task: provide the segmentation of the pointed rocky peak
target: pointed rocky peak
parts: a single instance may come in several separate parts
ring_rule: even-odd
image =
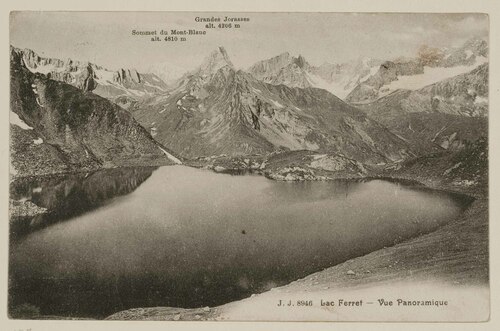
[[[208,57],[204,60],[200,68],[200,69],[203,74],[212,75],[217,72],[221,68],[227,66],[234,69],[234,67],[224,47],[220,46],[216,50],[212,51]]]
[[[308,62],[305,59],[302,55],[300,55],[296,58],[294,58],[294,62],[299,68],[303,69],[307,69],[309,66]]]
[[[260,61],[263,63],[265,62],[271,65],[271,67],[283,67],[291,63],[293,58],[292,57],[289,52],[284,52],[280,54],[267,60]]]
[[[215,52],[223,57],[226,62],[232,66],[232,64],[227,53],[227,52],[223,46],[219,46],[217,50]]]
[[[10,46],[10,60],[11,66],[14,65],[22,65],[22,52],[18,49],[12,46]]]
[[[265,67],[272,69],[270,70],[280,69],[293,62],[293,58],[290,54],[289,52],[284,52],[276,56],[266,60],[261,61],[256,64],[261,64]]]
[[[263,60],[258,62],[249,68],[248,71],[257,78],[261,79],[265,77],[270,77],[279,74],[282,69],[292,66],[286,70],[293,69],[293,67],[308,71],[310,69],[310,65],[307,62],[304,57],[300,55],[296,57],[291,56],[289,52],[284,52],[276,56],[265,60]]]
[[[133,69],[124,69],[122,68],[117,71],[116,76],[116,81],[119,83],[125,83],[125,82],[138,84],[141,83],[141,77],[137,70]]]
[[[284,52],[280,54],[277,56],[276,57],[276,58],[284,60],[286,60],[290,59],[290,53],[286,51],[287,52]]]

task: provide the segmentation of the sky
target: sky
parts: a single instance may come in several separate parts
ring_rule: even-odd
[[[187,12],[12,12],[10,19],[10,44],[16,47],[32,49],[43,56],[92,62],[113,70],[120,68],[134,68],[143,72],[154,63],[167,63],[171,66],[189,70],[199,65],[208,54],[219,46],[224,46],[235,67],[245,69],[257,61],[275,56],[286,51],[295,56],[302,54],[312,65],[319,65],[325,62],[340,63],[364,57],[371,57],[385,60],[405,56],[414,56],[418,48],[423,44],[433,47],[457,47],[471,37],[488,38],[489,24],[488,17],[483,14],[387,14],[335,13],[223,13],[207,12],[203,13]],[[207,34],[200,36],[187,36],[184,42],[151,42],[149,37],[131,35],[133,30],[157,30],[186,29],[207,30]],[[194,22],[196,17],[249,17],[250,22],[240,22],[240,29],[205,29],[205,23]]]

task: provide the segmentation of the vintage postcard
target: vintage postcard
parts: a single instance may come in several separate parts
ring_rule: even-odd
[[[226,321],[486,322],[490,319],[488,152],[490,18],[487,13],[248,12],[30,11],[11,11],[9,29],[10,102],[9,107],[9,163],[8,316],[11,320],[51,320]]]

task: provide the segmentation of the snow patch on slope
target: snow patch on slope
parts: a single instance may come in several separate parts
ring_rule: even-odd
[[[18,114],[11,111],[10,112],[10,123],[19,127],[24,130],[33,130],[33,128],[26,124],[18,115]]]
[[[476,104],[488,103],[488,99],[487,97],[477,96],[476,97],[474,101],[475,105]]]
[[[399,89],[416,90],[424,87],[455,76],[469,72],[479,66],[488,62],[488,59],[484,57],[478,57],[473,65],[469,66],[441,67],[424,67],[424,73],[422,74],[407,76],[400,76],[397,81],[393,81],[389,84],[384,86],[384,92],[379,96],[383,96],[389,94],[394,91]]]
[[[339,80],[335,80],[330,83],[323,79],[319,76],[311,73],[307,73],[307,77],[311,85],[317,88],[325,89],[333,94],[339,98],[343,99],[351,92],[354,87],[349,89],[348,87],[346,90],[346,82]]]
[[[96,71],[95,69],[96,78],[99,84],[103,85],[116,85],[114,84],[113,84],[114,78],[114,72],[102,69],[97,69]]]
[[[177,158],[165,150],[164,148],[160,147],[159,148],[160,150],[165,153],[166,156],[172,161],[176,164],[182,164],[182,162]]]
[[[36,67],[32,67],[28,65],[27,65],[26,61],[23,60],[26,68],[31,72],[34,73],[40,73],[46,75],[51,72],[62,72],[64,69],[60,67],[57,67],[52,64],[48,65],[40,65]]]
[[[274,100],[271,100],[271,101],[275,106],[279,108],[283,108],[284,106],[278,102]]]

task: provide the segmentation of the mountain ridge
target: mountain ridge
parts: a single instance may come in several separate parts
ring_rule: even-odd
[[[115,71],[109,70],[103,67],[89,62],[79,61],[75,61],[71,59],[63,60],[55,58],[42,57],[32,50],[27,48],[22,49],[11,46],[11,52],[16,52],[21,56],[24,66],[33,73],[47,74],[48,78],[64,82],[86,91],[91,91],[105,98],[115,101],[125,98],[132,100],[137,100],[143,97],[167,90],[168,86],[164,81],[155,74],[147,73],[139,73],[137,70],[128,68],[121,68]]]
[[[488,62],[488,46],[486,41],[476,38],[469,39],[460,47],[452,49],[444,49],[432,48],[424,45],[420,49],[416,57],[407,59],[398,59],[384,62],[378,70],[361,82],[346,96],[345,100],[350,103],[355,104],[369,103],[387,95],[394,91],[399,89],[416,90],[438,82],[444,79],[453,77],[470,71]]]
[[[136,122],[128,112],[104,98],[60,81],[49,79],[46,75],[32,72],[25,67],[22,54],[12,48],[10,57],[11,89],[10,111],[11,125],[11,172],[18,176],[80,170],[94,170],[99,168],[149,163],[168,164],[173,163],[162,149],[165,147],[155,141],[145,129]]]
[[[347,104],[332,94],[324,90],[315,88],[291,88],[284,85],[267,84],[256,79],[252,75],[241,70],[236,70],[220,48],[210,54],[202,63],[199,68],[183,78],[177,88],[164,95],[153,97],[136,104],[131,110],[132,114],[144,127],[149,128],[157,140],[172,147],[179,154],[186,157],[220,154],[237,154],[266,153],[282,149],[287,150],[326,150],[366,161],[384,162],[390,159],[400,159],[409,152],[403,141],[388,131],[381,125],[367,118],[364,113]],[[299,57],[296,62],[305,67],[306,62]],[[178,144],[174,148],[174,140]]]
[[[360,59],[343,64],[336,64],[324,63],[317,67],[310,64],[300,53],[297,57],[291,56],[289,52],[284,52],[276,56],[257,62],[246,70],[259,80],[275,85],[283,84],[292,87],[298,87],[302,88],[313,87],[322,88],[327,90],[342,99],[365,77],[370,73],[377,64],[382,61],[368,58]]]
[[[488,126],[488,64],[483,64],[469,72],[446,79],[440,81],[417,90],[397,90],[370,103],[357,105],[368,114],[367,115],[386,126],[393,132],[410,142],[414,149],[419,151],[419,155],[445,150],[457,150],[479,139],[487,136]]]
[[[487,84],[487,64],[479,65],[474,80],[462,79],[466,74],[439,81],[432,86],[407,92],[401,89],[380,98],[380,102],[367,102],[355,105],[361,110],[346,103],[326,89],[312,87],[311,75],[333,75],[348,69],[327,63],[315,68],[301,55],[293,56],[287,51],[267,60],[259,61],[246,71],[236,69],[223,46],[219,46],[207,55],[197,68],[183,74],[174,87],[157,89],[153,92],[132,100],[125,96],[109,99],[130,112],[153,139],[171,148],[176,154],[189,158],[226,154],[239,156],[247,154],[265,154],[278,151],[293,151],[306,150],[332,154],[370,164],[393,162],[448,146],[456,148],[463,145],[461,133],[443,135],[439,143],[432,142],[407,132],[395,120],[399,112],[421,113],[442,112],[460,116],[484,116],[487,112],[485,88]],[[100,80],[94,70],[105,70],[95,65],[37,57],[36,53],[11,47],[11,53],[17,54],[23,66],[36,75],[42,70],[51,79],[70,83],[85,93],[96,93]],[[422,72],[426,66],[413,59],[408,59],[401,62],[384,61],[380,66],[398,80],[398,76]],[[130,69],[122,69],[113,74],[113,81],[126,89],[145,83],[144,75]],[[370,81],[378,60],[359,58],[356,65],[357,81]],[[400,119],[421,127],[422,122],[414,115],[405,115]],[[434,116],[437,123],[445,123],[446,116],[422,115],[428,121]],[[289,78],[300,86],[290,87],[279,80]],[[483,43],[471,43],[480,49],[476,56],[484,55]],[[481,126],[469,121],[474,131]],[[468,126],[461,120],[459,130]],[[464,109],[463,105],[471,105],[473,108]],[[181,161],[169,154],[176,163]],[[392,106],[392,113],[386,111]]]

